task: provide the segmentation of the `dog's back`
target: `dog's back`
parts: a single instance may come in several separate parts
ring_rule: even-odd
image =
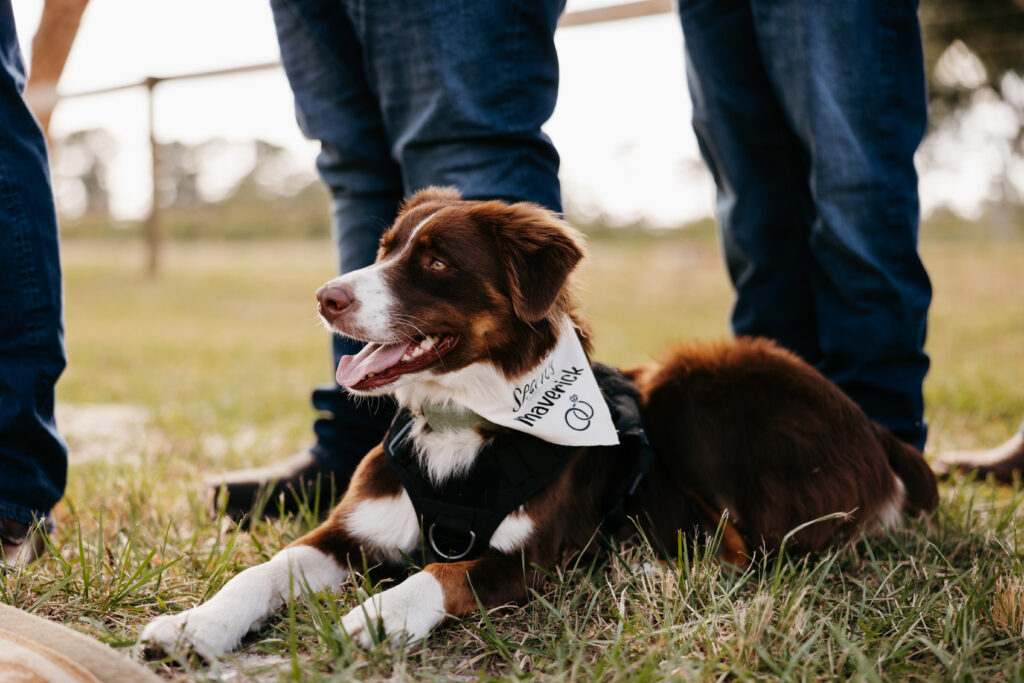
[[[630,373],[641,391],[649,436],[668,479],[653,477],[653,486],[686,485],[712,510],[728,510],[731,520],[752,547],[778,548],[786,534],[802,524],[839,512],[849,513],[849,517],[825,519],[794,534],[788,545],[793,550],[820,550],[838,534],[861,528],[870,531],[898,524],[904,512],[932,511],[937,503],[936,480],[920,454],[871,421],[845,394],[799,358],[766,340],[741,339],[735,342],[680,346],[661,361]]]

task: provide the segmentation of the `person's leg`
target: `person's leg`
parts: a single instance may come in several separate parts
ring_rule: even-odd
[[[552,111],[557,87],[557,63],[552,42],[561,0],[543,10],[513,2],[481,3],[449,8],[443,3],[365,2],[337,0],[272,0],[284,66],[296,98],[297,118],[304,133],[323,144],[317,167],[332,196],[332,220],[341,273],[372,263],[381,232],[392,223],[403,195],[429,185],[457,185],[467,197],[531,200],[560,211],[556,152],[539,128]],[[387,400],[355,402],[335,387],[316,389],[313,404],[328,414],[314,424],[318,442],[311,452],[272,467],[224,477],[229,489],[229,512],[246,512],[261,484],[272,478],[285,481],[282,490],[320,474],[331,474],[342,489],[357,461],[383,437],[393,409]],[[349,340],[334,338],[335,360],[359,349]]]
[[[381,232],[392,223],[402,197],[428,185],[456,185],[466,197],[537,201],[559,212],[558,155],[540,128],[554,110],[558,73],[553,36],[563,1],[539,3],[494,2],[455,6],[444,3],[276,0],[273,4],[283,62],[295,96],[299,122],[304,134],[323,143],[317,166],[332,196],[333,231],[339,255],[340,274],[372,264]],[[314,392],[314,405],[334,416],[317,422],[318,447],[354,463],[380,440],[394,409],[384,400],[355,402],[339,391],[321,389]],[[340,337],[334,337],[335,360],[358,351],[361,345]]]
[[[558,85],[558,63],[553,36],[565,0],[540,0],[526,3],[513,0],[466,3],[440,2],[410,3],[399,0],[358,2],[353,14],[366,55],[370,82],[378,95],[392,153],[401,168],[405,193],[409,194],[428,185],[456,185],[465,198],[536,202],[558,212],[561,208],[557,152],[541,128],[554,110]]]
[[[295,97],[302,132],[324,145],[317,165],[332,196],[333,223],[341,274],[373,263],[381,231],[392,223],[401,199],[428,185],[455,185],[466,198],[530,200],[561,211],[557,153],[540,128],[554,109],[559,71],[553,37],[563,0],[533,3],[497,2],[463,4],[392,1],[274,0],[275,18],[284,62]],[[321,389],[314,392],[314,405],[334,416],[317,421],[318,445],[335,454],[346,448],[353,463],[381,439],[394,411],[389,400],[355,402],[339,391]],[[341,337],[334,337],[335,359],[357,352],[361,346]]]
[[[444,3],[274,0],[273,4],[283,62],[296,98],[298,120],[305,135],[323,143],[317,166],[332,196],[332,224],[341,274],[373,263],[381,232],[392,223],[402,198],[428,185],[456,185],[466,197],[536,201],[560,212],[557,153],[540,128],[554,110],[558,74],[553,35],[563,1],[540,3],[493,2],[455,6]],[[390,401],[355,401],[334,388],[314,391],[314,406],[333,415],[315,424],[319,447],[354,464],[381,438],[394,412]],[[362,344],[334,337],[335,365],[342,355],[357,353]]]
[[[67,468],[66,448],[54,423],[54,386],[65,365],[62,312],[62,294],[57,223],[44,136],[22,97],[25,77],[9,0],[0,0],[0,552],[11,553],[18,543],[18,533],[35,520],[43,520],[63,494]]]
[[[931,286],[917,251],[919,212],[914,153],[925,132],[927,110],[922,49],[915,0],[882,3],[872,0],[805,2],[801,0],[752,0],[756,40],[769,79],[810,161],[808,178],[815,214],[809,244],[813,258],[810,272],[822,357],[819,368],[859,404],[869,416],[917,448],[923,448],[926,435],[923,413],[922,383],[930,362],[923,351]]]
[[[814,365],[822,361],[817,332],[818,320],[811,290],[809,234],[815,215],[807,182],[809,156],[791,129],[762,65],[749,4],[746,0],[680,0],[679,7],[686,51],[688,83],[693,107],[693,125],[703,157],[715,179],[717,191],[716,213],[729,273],[737,294],[731,318],[734,334],[770,337]]]
[[[294,95],[298,123],[305,136],[322,144],[316,165],[331,197],[331,227],[338,258],[339,275],[373,263],[381,234],[393,221],[403,196],[400,168],[392,158],[377,99],[368,82],[364,50],[343,0],[275,0],[271,1],[283,64]],[[313,406],[326,414],[313,425],[318,440],[314,450],[322,457],[326,456],[339,475],[341,489],[361,457],[380,441],[395,412],[390,400],[356,401],[333,383],[313,391]],[[356,354],[362,347],[361,343],[335,335],[332,339],[334,368],[342,356]]]
[[[376,96],[367,82],[363,52],[343,0],[272,0],[271,4],[285,73],[294,95],[297,123],[306,137],[322,143],[316,166],[330,194],[331,226],[339,274],[369,265],[374,259],[381,234],[393,221],[403,196],[401,172],[391,155]],[[265,467],[228,473],[209,480],[212,490],[224,484],[228,493],[226,512],[235,518],[247,513],[268,482],[276,482],[265,511],[275,515],[280,505],[291,512],[297,508],[296,491],[320,484],[319,505],[328,505],[331,492],[342,492],[360,459],[381,440],[395,410],[390,400],[356,401],[333,382],[313,390],[312,403],[323,414],[314,423],[316,442],[308,451]],[[334,369],[343,355],[356,354],[363,344],[334,335],[331,342]],[[211,495],[216,510],[216,497]]]

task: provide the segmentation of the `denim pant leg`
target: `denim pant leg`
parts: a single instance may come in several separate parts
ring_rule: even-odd
[[[553,35],[565,0],[463,2],[441,1],[416,3],[405,0],[359,0],[350,3],[367,59],[371,86],[377,92],[392,154],[401,168],[404,190],[409,194],[428,185],[454,185],[469,199],[529,200],[560,212],[559,157],[549,138],[541,130],[556,105],[559,71]]]
[[[9,0],[0,0],[0,516],[27,522],[44,517],[63,495],[67,469],[67,450],[54,424],[54,386],[65,365],[62,313],[62,297],[57,220],[52,192],[44,136],[21,96],[26,81]]]
[[[918,202],[913,155],[923,135],[926,115],[923,67],[915,4],[909,0],[889,3],[831,0],[813,3],[790,1],[727,3],[753,30],[745,35],[730,31],[716,15],[720,3],[696,3],[681,15],[695,69],[705,62],[731,58],[728,53],[745,45],[756,66],[733,74],[739,83],[759,81],[758,88],[773,93],[807,166],[802,184],[812,201],[805,270],[816,321],[819,358],[814,363],[875,419],[912,444],[923,448],[926,432],[921,385],[929,364],[923,348],[931,286],[917,253]],[[774,179],[753,170],[741,155],[738,164],[719,181],[741,196]],[[794,299],[753,295],[737,282],[738,299],[770,316],[787,314]],[[744,124],[724,108],[703,112],[723,137]],[[734,212],[725,231],[747,235],[764,229],[757,220],[746,222]],[[771,169],[771,151],[752,144],[745,154]],[[755,251],[743,254],[755,269],[772,257]],[[717,37],[689,40],[703,30],[715,31]],[[713,90],[722,85],[704,77],[704,88]],[[781,198],[765,197],[764,211]],[[746,106],[745,100],[736,100],[733,109]],[[715,53],[695,55],[702,47]],[[737,333],[761,332],[737,327]],[[807,293],[795,300],[803,307]]]
[[[770,337],[815,365],[821,361],[817,318],[811,286],[812,262],[809,237],[815,211],[807,181],[809,157],[791,129],[762,66],[748,0],[681,0],[680,8],[686,52],[687,79],[693,107],[692,123],[703,158],[716,182],[716,212],[728,271],[736,292],[731,319],[735,334]]]
[[[923,56],[916,0],[832,0],[810,3],[793,0],[765,2],[754,1],[754,16],[767,70],[796,133],[810,153],[810,185],[816,212],[810,243],[814,258],[813,289],[819,320],[824,372],[858,402],[867,414],[919,448],[925,443],[922,385],[930,363],[923,350],[931,292],[930,282],[917,250],[919,206],[914,154],[926,130],[927,108]]]
[[[395,161],[391,158],[375,94],[368,85],[362,50],[342,0],[271,0],[283,65],[295,98],[296,117],[303,134],[322,143],[316,165],[331,197],[332,235],[336,248],[339,274],[372,264],[381,234],[392,223],[403,196],[402,176]],[[312,400],[314,407],[329,414],[314,423],[317,440],[313,453],[330,461],[339,472],[346,467],[353,467],[383,436],[394,412],[393,402],[385,399],[354,401],[336,384],[314,390]],[[363,344],[335,335],[332,339],[334,368],[342,355],[356,354]]]
[[[499,198],[535,201],[560,211],[557,153],[539,126],[550,116],[557,90],[557,63],[552,36],[562,2],[544,4],[543,10],[513,2],[455,4],[343,0],[272,0],[284,66],[296,99],[297,118],[304,133],[323,144],[317,167],[332,196],[333,227],[341,273],[372,263],[380,234],[393,220],[402,196],[428,185],[457,185],[467,198]],[[320,453],[354,462],[381,439],[393,408],[386,402],[353,402],[336,390],[314,391],[314,405],[334,415],[315,424]],[[335,338],[335,357],[357,350],[351,341]]]

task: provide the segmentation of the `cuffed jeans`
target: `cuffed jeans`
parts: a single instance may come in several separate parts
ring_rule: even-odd
[[[0,0],[0,516],[28,523],[45,517],[64,492],[67,467],[66,448],[54,424],[54,385],[65,365],[62,314],[62,293],[57,222],[43,134],[22,98],[26,76],[19,48],[10,0]]]
[[[331,195],[332,227],[340,274],[372,264],[382,231],[393,222],[403,197],[430,185],[455,185],[467,199],[527,200],[561,211],[557,152],[540,128],[555,108],[559,67],[552,37],[565,0],[490,0],[474,2],[387,0],[271,0],[283,64],[294,94],[298,124],[305,135],[322,143],[317,168]],[[340,464],[353,464],[380,441],[392,417],[393,405],[376,402],[354,402],[336,386],[314,391],[314,407],[331,414],[314,424],[318,440],[314,453]],[[334,359],[357,352],[360,344],[335,336]]]
[[[921,42],[915,2],[907,0],[679,0],[695,129],[702,153],[717,185],[717,214],[729,272],[737,293],[731,320],[735,334],[769,336],[815,365],[859,404],[868,415],[920,449],[924,444],[922,382],[930,363],[923,351],[931,286],[917,251],[919,212],[914,154],[926,128],[926,96]]]

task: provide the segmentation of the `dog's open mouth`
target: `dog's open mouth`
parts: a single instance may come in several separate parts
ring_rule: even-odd
[[[409,341],[388,343],[380,342],[369,342],[356,356],[345,356],[340,360],[336,376],[339,385],[358,390],[372,389],[389,384],[402,375],[419,370],[438,361],[457,344],[459,336],[451,333],[437,333]]]

